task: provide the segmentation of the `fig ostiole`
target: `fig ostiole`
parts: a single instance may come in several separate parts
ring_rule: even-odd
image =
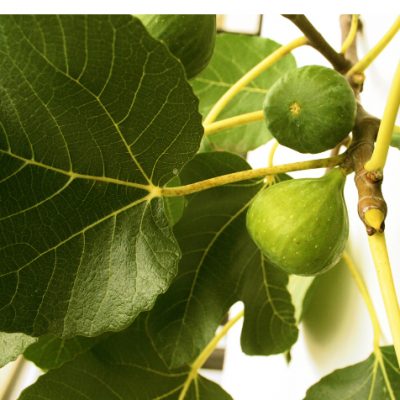
[[[257,194],[249,207],[247,214],[247,228],[250,235],[270,263],[290,274],[303,275],[315,275],[326,271],[339,262],[347,241],[349,229],[347,211],[343,195],[343,190],[346,177],[343,171],[338,168],[332,170],[321,178],[314,178],[294,179],[278,183],[262,190]]]
[[[266,95],[264,103],[264,111],[267,128],[280,144],[302,153],[318,153],[333,148],[343,140],[350,132],[354,126],[356,113],[356,102],[354,94],[346,79],[339,73],[329,68],[321,66],[306,66],[289,72],[276,81]]]

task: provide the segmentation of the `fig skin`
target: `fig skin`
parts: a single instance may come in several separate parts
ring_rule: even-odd
[[[276,184],[261,191],[256,195],[248,210],[246,220],[248,232],[270,263],[290,274],[309,276],[314,275],[327,271],[339,261],[347,242],[349,229],[347,211],[343,196],[343,191],[345,180],[345,174],[339,169],[334,169],[321,178],[293,179]]]
[[[265,97],[264,106],[264,111],[267,127],[270,132],[277,140],[281,144],[302,153],[319,153],[334,147],[342,141],[350,132],[354,126],[356,113],[356,102],[353,91],[345,78],[339,73],[327,67],[313,65],[300,68],[289,72],[280,78],[271,88]]]

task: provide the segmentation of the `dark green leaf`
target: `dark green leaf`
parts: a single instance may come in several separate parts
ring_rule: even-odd
[[[104,335],[95,338],[79,337],[68,339],[63,339],[49,335],[39,337],[39,340],[28,347],[24,353],[24,357],[33,362],[40,368],[45,370],[58,368],[65,363],[74,359],[86,352],[101,340],[104,340]]]
[[[26,348],[38,339],[23,334],[19,334],[7,333],[0,332],[0,368],[12,361],[16,359],[19,355],[23,353]]]
[[[267,56],[281,46],[277,43],[268,39],[258,37],[234,34],[218,34],[214,53],[210,63],[206,69],[191,82],[196,94],[200,100],[200,111],[205,116],[220,97],[238,80],[249,70]],[[218,120],[254,111],[258,111],[262,109],[266,92],[281,75],[296,67],[295,58],[291,55],[287,55],[261,75],[239,93],[220,115]],[[219,149],[224,149],[241,154],[255,148],[268,141],[272,137],[267,130],[265,122],[261,121],[209,135],[202,145],[206,147],[211,145]]]
[[[395,400],[400,398],[400,372],[393,346],[381,347],[383,359],[383,363],[380,363],[378,358],[373,354],[366,360],[346,368],[337,370],[325,377],[319,382],[311,387],[307,392],[305,400],[343,400],[347,399],[356,400]]]
[[[149,330],[155,345],[167,364],[173,367],[180,366],[193,360],[210,339],[227,311],[234,302],[241,300],[245,303],[245,317],[242,338],[242,347],[248,354],[266,354],[279,353],[290,347],[297,338],[297,334],[290,297],[286,289],[287,275],[268,265],[247,233],[245,222],[247,206],[261,186],[261,182],[247,181],[200,192],[189,197],[183,216],[174,229],[183,253],[178,275],[168,292],[160,297],[150,315],[149,322]],[[249,168],[248,164],[241,158],[228,153],[202,153],[195,157],[183,170],[181,176],[182,183],[186,184],[215,176]]]
[[[162,43],[151,38],[138,20],[130,16],[1,16],[0,21],[0,203],[0,330],[25,332],[37,336],[48,333],[66,337],[97,335],[108,330],[119,330],[129,325],[139,312],[151,308],[158,294],[165,291],[175,274],[180,252],[164,213],[162,199],[154,198],[154,186],[166,183],[197,151],[202,133],[200,117],[197,111],[197,101],[185,79],[183,68]]]
[[[135,400],[178,399],[190,371],[188,367],[175,370],[168,370],[152,345],[151,339],[146,332],[146,315],[138,318],[133,325],[125,331],[114,335],[102,342],[84,355],[56,370],[52,370],[43,376],[32,386],[25,390],[19,400],[45,399],[50,400],[78,400],[82,399],[91,400]],[[184,400],[231,400],[230,396],[215,384],[199,376],[192,383]]]

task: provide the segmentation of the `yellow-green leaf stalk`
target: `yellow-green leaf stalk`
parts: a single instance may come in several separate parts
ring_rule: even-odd
[[[204,126],[207,126],[216,120],[218,116],[230,101],[245,87],[253,80],[259,76],[263,72],[289,53],[296,48],[306,44],[309,41],[303,36],[302,36],[281,47],[275,51],[250,70],[228,89],[226,93],[218,100],[204,120]]]
[[[395,21],[391,27],[373,48],[369,51],[367,53],[362,59],[355,64],[353,66],[346,74],[348,76],[355,75],[353,74],[361,73],[367,69],[368,67],[390,42],[400,29],[400,17],[397,17]]]

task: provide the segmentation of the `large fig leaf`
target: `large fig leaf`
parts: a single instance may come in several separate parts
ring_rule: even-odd
[[[200,116],[197,111],[197,101],[185,79],[183,68],[162,43],[152,39],[138,20],[130,16],[1,16],[0,21],[0,294],[0,330],[38,335],[50,333],[65,337],[97,335],[107,330],[119,330],[130,324],[137,314],[150,308],[158,295],[166,290],[175,274],[180,252],[164,213],[162,199],[155,197],[155,185],[165,184],[197,151],[202,133]]]
[[[191,82],[196,94],[200,100],[200,111],[205,116],[220,97],[238,80],[249,70],[267,56],[281,46],[277,43],[268,39],[257,37],[227,33],[229,34],[218,34],[212,59],[206,69]],[[249,112],[262,110],[266,92],[281,75],[296,67],[295,58],[291,55],[287,55],[262,74],[240,92],[228,105],[217,119],[223,119]],[[238,153],[244,153],[265,143],[272,137],[267,130],[265,122],[262,121],[208,135],[202,146],[226,150]]]
[[[242,347],[248,354],[269,354],[283,352],[293,344],[297,337],[297,330],[294,319],[294,311],[286,287],[288,280],[287,275],[268,265],[260,252],[247,233],[245,222],[247,206],[261,186],[261,182],[247,181],[204,191],[190,196],[182,218],[175,226],[174,231],[183,252],[178,275],[167,293],[160,297],[150,315],[148,327],[155,346],[167,364],[172,367],[177,367],[192,361],[215,333],[217,327],[232,304],[241,299],[245,304],[245,316],[242,337]],[[180,177],[183,184],[250,168],[242,158],[231,154],[219,152],[220,153],[200,153],[184,168]]]
[[[91,400],[134,400],[178,399],[187,380],[191,369],[187,367],[174,370],[169,370],[152,346],[151,340],[146,331],[146,314],[138,318],[132,326],[125,331],[113,335],[95,347],[87,353],[55,370],[49,372],[43,376],[33,385],[24,391],[19,400],[31,400],[35,399],[60,400],[82,399]],[[189,387],[185,400],[232,400],[230,396],[217,385],[198,375]]]
[[[22,334],[18,333],[6,333],[0,332],[0,368],[10,362],[15,360],[19,355],[23,353],[25,349],[38,339]]]
[[[373,354],[364,361],[342,369],[337,370],[323,378],[321,381],[311,387],[307,392],[305,400],[341,400],[345,399],[358,400],[395,400],[400,398],[400,372],[393,346],[381,347],[383,363],[380,363],[377,357]]]

